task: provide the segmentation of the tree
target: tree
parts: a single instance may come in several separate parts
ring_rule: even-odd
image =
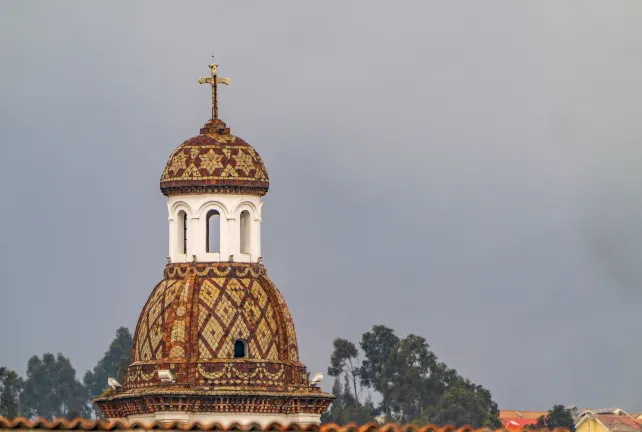
[[[375,413],[375,409],[371,401],[367,400],[364,404],[357,405],[353,396],[350,390],[351,384],[347,377],[348,376],[344,376],[346,383],[342,387],[339,377],[335,379],[332,392],[336,397],[331,406],[329,411],[325,413],[320,417],[323,424],[332,423],[343,425],[352,422],[359,424],[363,424],[375,421],[374,417]]]
[[[546,416],[541,416],[539,417],[536,425],[531,425],[531,429],[541,429],[546,428],[550,429],[557,428],[568,428],[571,432],[575,432],[575,423],[571,411],[563,405],[555,405],[547,412]]]
[[[90,414],[88,390],[76,378],[76,372],[69,359],[65,357],[60,353],[56,356],[47,352],[41,358],[34,356],[29,359],[27,367],[27,375],[20,398],[20,404],[23,409],[23,414],[29,417],[40,416],[51,419],[58,417],[72,418],[79,416],[85,417]]]
[[[430,422],[441,425],[452,424],[457,428],[467,425],[474,425],[474,427],[487,427],[494,430],[501,427],[501,422],[499,418],[499,410],[497,404],[491,399],[490,392],[482,387],[471,383],[465,379],[456,383],[445,391],[436,405],[430,418]]]
[[[353,387],[355,404],[358,406],[361,405],[359,399],[361,391],[361,384],[359,377],[358,351],[355,345],[351,342],[344,339],[338,338],[333,341],[334,350],[331,356],[331,365],[328,369],[328,375],[339,378],[343,374]]]
[[[116,331],[116,335],[102,359],[96,365],[92,371],[87,371],[83,378],[83,383],[89,390],[90,395],[92,399],[102,394],[107,386],[107,381],[108,377],[113,377],[120,380],[119,371],[122,371],[124,376],[124,370],[131,362],[131,357],[133,340],[130,332],[126,327],[121,327]]]
[[[0,415],[10,419],[20,415],[19,397],[23,384],[22,380],[15,371],[9,370],[4,367],[0,367]]]
[[[349,410],[358,407],[349,389],[360,379],[363,385],[371,388],[382,396],[378,409],[372,409],[369,416],[383,412],[385,419],[403,423],[407,422],[449,424],[460,426],[467,424],[477,428],[484,427],[497,428],[501,426],[498,407],[488,390],[466,379],[438,359],[432,351],[425,338],[411,334],[401,340],[389,327],[377,325],[363,335],[360,345],[365,357],[358,368],[358,349],[347,340],[336,339],[328,373],[339,378],[343,373],[346,385],[341,386],[341,381],[337,378],[333,391],[337,398],[326,418],[339,422],[356,421],[359,413]],[[351,366],[356,370],[356,374],[350,374]]]
[[[363,384],[371,387],[381,394],[382,400],[380,409],[388,419],[390,416],[390,387],[388,377],[388,359],[392,351],[399,342],[399,338],[395,335],[393,330],[383,325],[374,325],[371,331],[363,334],[360,344],[361,348],[364,352],[365,356],[360,369],[360,375]]]
[[[437,368],[437,359],[435,355],[430,349],[424,338],[411,334],[399,341],[389,355],[387,366],[384,370],[387,375],[390,386],[390,395],[392,400],[390,405],[392,417],[399,422],[405,423],[423,415],[425,407],[435,405],[444,389],[442,383],[432,374]]]

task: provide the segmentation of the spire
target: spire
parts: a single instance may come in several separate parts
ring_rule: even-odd
[[[199,77],[198,82],[200,84],[204,84],[206,83],[211,85],[212,93],[212,120],[218,120],[218,111],[217,88],[217,84],[222,84],[229,85],[231,79],[227,78],[217,78],[217,64],[213,63],[209,65],[211,71],[211,75],[209,78]]]

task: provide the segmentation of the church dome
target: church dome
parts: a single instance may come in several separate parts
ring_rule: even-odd
[[[262,265],[246,263],[204,263],[200,264],[178,263],[166,265],[163,279],[154,289],[142,311],[135,331],[132,355],[132,364],[127,374],[126,387],[136,387],[140,384],[138,370],[145,365],[155,365],[159,362],[185,364],[198,363],[193,371],[181,371],[200,384],[212,384],[257,385],[232,379],[228,382],[210,382],[207,371],[230,362],[257,363],[274,362],[279,370],[285,365],[297,370],[282,376],[284,384],[305,383],[305,374],[299,361],[296,334],[291,314],[280,292],[269,279]],[[235,352],[235,345],[239,340],[243,345],[243,353]]]
[[[156,411],[224,412],[229,409],[230,398],[234,398],[235,409],[241,412],[259,412],[279,414],[308,412],[317,415],[325,412],[333,397],[310,385],[305,366],[300,362],[294,324],[288,307],[279,291],[267,276],[263,264],[210,262],[206,263],[172,263],[165,267],[164,278],[154,289],[142,311],[134,334],[132,362],[126,370],[122,390],[95,399],[103,414],[110,418],[151,415]],[[174,378],[172,383],[163,382],[159,373],[168,369]]]
[[[257,195],[266,195],[269,187],[269,181],[267,171],[261,158],[254,148],[244,140],[229,133],[229,129],[222,120],[209,120],[199,135],[188,139],[176,148],[171,154],[161,177],[160,186],[162,193],[166,196],[189,193],[209,193],[213,192],[238,193]]]

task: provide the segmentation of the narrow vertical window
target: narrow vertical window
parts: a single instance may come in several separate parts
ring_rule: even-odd
[[[236,340],[235,344],[234,345],[234,358],[245,358],[247,353],[246,352],[246,345],[245,341],[241,340]]]
[[[211,253],[220,253],[220,213],[216,210],[211,210],[207,212],[206,221],[207,226],[206,241],[206,252]]]
[[[180,253],[185,254],[187,253],[187,215],[185,211],[182,210],[178,212],[177,219],[178,225],[177,229],[178,239],[177,245]]]
[[[250,254],[250,230],[251,226],[250,217],[249,211],[245,210],[241,212],[240,219],[240,252],[244,254]]]

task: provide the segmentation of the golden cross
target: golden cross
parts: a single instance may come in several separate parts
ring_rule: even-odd
[[[200,84],[204,84],[206,83],[211,84],[212,92],[212,118],[213,120],[218,118],[218,112],[217,89],[217,84],[222,84],[229,85],[231,79],[227,78],[218,78],[216,74],[218,65],[214,64],[210,64],[209,66],[211,70],[211,77],[207,78],[199,77],[198,82]]]

